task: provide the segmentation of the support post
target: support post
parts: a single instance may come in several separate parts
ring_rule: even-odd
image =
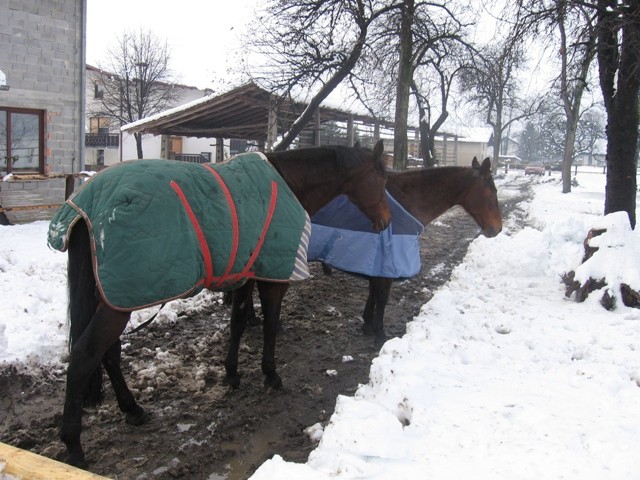
[[[277,137],[277,116],[275,108],[271,106],[268,113],[267,130],[267,138],[265,148],[266,151],[272,151],[274,147]]]
[[[320,132],[321,130],[321,121],[319,109],[315,111],[314,120],[314,146],[320,146],[321,144]]]
[[[353,146],[355,142],[355,132],[353,115],[349,113],[347,124],[347,145],[349,146]]]
[[[216,137],[216,154],[215,163],[220,163],[224,161],[224,139],[220,137]]]

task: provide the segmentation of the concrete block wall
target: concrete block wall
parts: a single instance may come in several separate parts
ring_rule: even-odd
[[[45,164],[52,173],[75,173],[83,168],[84,140],[85,25],[86,0],[5,0],[0,3],[0,69],[5,73],[10,90],[0,92],[0,106],[45,110]],[[0,182],[0,206],[16,205],[17,200],[27,202],[31,205],[44,205],[64,201],[64,181],[53,179],[46,181],[26,180],[22,182],[14,179],[10,182]],[[34,210],[33,218],[40,214]],[[23,215],[25,222],[31,217]]]

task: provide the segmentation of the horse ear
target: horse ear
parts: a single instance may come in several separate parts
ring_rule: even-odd
[[[487,175],[491,175],[491,162],[489,157],[488,157],[483,160],[483,161],[481,169],[482,174],[486,176]]]
[[[374,153],[374,158],[380,158],[384,150],[384,144],[382,139],[380,139],[376,144],[374,148],[373,155]]]
[[[481,167],[480,166],[479,161],[478,163],[477,157],[474,156],[473,160],[472,161],[472,167],[477,168]]]
[[[361,146],[359,141],[356,141],[354,145],[353,144],[353,148],[360,148]]]

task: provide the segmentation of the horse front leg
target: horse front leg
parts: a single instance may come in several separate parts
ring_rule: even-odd
[[[262,308],[264,320],[263,327],[264,336],[262,364],[262,371],[265,376],[264,385],[277,390],[282,387],[282,380],[276,371],[275,354],[276,338],[279,325],[280,316],[282,301],[289,287],[289,283],[265,282],[258,282],[258,290]]]
[[[387,337],[384,331],[384,314],[389,297],[392,283],[392,278],[376,277],[370,277],[369,282],[369,294],[363,315],[364,322],[363,329],[364,333],[374,335],[374,344],[376,348],[380,348],[386,341]]]
[[[249,309],[249,305],[253,306],[253,298],[252,294],[254,287],[255,281],[251,280],[246,282],[243,286],[233,291],[231,316],[230,325],[230,334],[228,352],[224,363],[226,372],[225,376],[222,384],[238,388],[240,384],[240,375],[238,372],[238,362],[240,342],[243,333],[246,328]]]
[[[368,291],[368,295],[362,316],[364,322],[362,328],[363,334],[368,335],[373,335],[373,330],[372,326],[373,322],[373,316],[375,305],[376,298],[374,294],[373,281],[375,277],[369,277]]]
[[[72,348],[69,366],[67,372],[67,381],[60,437],[67,447],[67,463],[82,468],[86,468],[87,464],[80,440],[82,416],[83,398],[84,392],[93,373],[99,368],[102,358],[109,347],[120,337],[130,317],[129,313],[115,311],[100,303],[87,327]]]
[[[121,369],[121,342],[119,338],[107,351],[103,358],[103,365],[108,375],[115,392],[119,408],[125,415],[126,423],[137,426],[143,424],[145,420],[144,415],[144,410],[137,404],[133,395],[129,389]]]

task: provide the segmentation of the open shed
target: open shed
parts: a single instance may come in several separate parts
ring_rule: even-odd
[[[271,150],[275,144],[279,134],[288,131],[294,122],[308,105],[290,98],[284,99],[270,93],[254,83],[249,83],[219,95],[211,95],[123,126],[122,130],[129,133],[138,133],[161,135],[187,136],[251,140],[256,142],[260,149]],[[385,137],[391,138],[393,134],[393,123],[370,116],[325,106],[321,106],[315,113],[313,121],[309,123],[299,137],[299,147],[322,145],[322,133],[330,128],[323,128],[330,123],[332,131],[343,129],[341,137],[345,144],[351,145],[360,138],[369,138],[373,141]],[[217,160],[222,158],[221,147],[216,154]]]

